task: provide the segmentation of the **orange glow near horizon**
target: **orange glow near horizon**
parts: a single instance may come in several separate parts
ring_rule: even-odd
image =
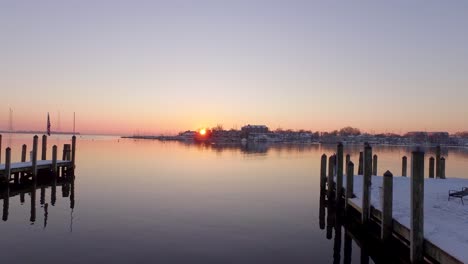
[[[206,133],[206,129],[202,129],[199,131],[200,135],[204,136]]]

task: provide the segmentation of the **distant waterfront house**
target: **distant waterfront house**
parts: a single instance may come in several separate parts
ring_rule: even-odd
[[[249,125],[251,124],[244,126],[241,129],[242,132],[246,134],[255,133],[267,133],[269,132],[269,128],[267,126],[263,125]]]

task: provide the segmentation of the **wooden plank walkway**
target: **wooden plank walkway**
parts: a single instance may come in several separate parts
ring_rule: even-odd
[[[11,163],[11,173],[14,173],[31,171],[32,167],[32,162],[17,162],[15,163]],[[38,160],[37,163],[37,169],[41,170],[42,169],[52,169],[53,160]],[[60,167],[67,167],[72,166],[72,161],[64,160],[57,160],[57,166]],[[5,170],[5,164],[0,164],[0,175],[3,175]]]

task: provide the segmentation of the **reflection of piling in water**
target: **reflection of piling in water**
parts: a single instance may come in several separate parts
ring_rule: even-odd
[[[333,199],[328,199],[327,204],[327,221],[326,234],[326,238],[330,240],[333,236],[333,229],[335,225],[335,218],[336,216],[334,208]]]
[[[333,261],[335,264],[339,264],[341,259],[341,240],[342,234],[341,229],[342,231],[339,214],[339,210],[336,210],[335,213],[335,225],[334,229],[335,231],[334,248]]]
[[[74,209],[75,205],[75,191],[74,176],[71,176],[72,178],[70,186],[71,186],[70,199],[70,208],[73,209]]]
[[[352,239],[348,232],[345,232],[344,239],[344,255],[343,264],[350,264],[352,260]]]
[[[45,188],[46,187],[42,186],[40,192],[40,204],[43,205],[45,204]]]
[[[34,183],[31,190],[31,200],[30,217],[30,222],[33,223],[36,221],[36,184]]]
[[[45,204],[44,207],[44,229],[46,228],[48,219],[48,204]]]
[[[9,208],[9,186],[7,186],[4,191],[3,194],[3,210],[2,219],[3,221],[7,221],[8,220]]]
[[[51,188],[51,202],[52,206],[55,206],[56,200],[57,179],[58,178],[54,177]]]

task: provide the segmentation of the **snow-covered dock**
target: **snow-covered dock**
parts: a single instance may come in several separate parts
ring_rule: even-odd
[[[30,171],[33,165],[31,161],[29,162],[21,162],[11,163],[11,173],[25,172]],[[53,164],[53,160],[38,160],[37,163],[37,169],[41,170],[42,169],[51,169]],[[57,165],[58,167],[62,167],[71,166],[72,161],[64,160],[57,160]],[[0,164],[0,175],[3,175],[5,170],[6,164]]]
[[[458,261],[462,263],[468,263],[468,205],[463,205],[460,199],[448,199],[448,194],[449,190],[459,190],[463,187],[468,187],[468,179],[448,178],[450,179],[432,179],[426,178],[424,181],[424,236],[425,240],[424,249],[425,253],[438,252],[439,255],[445,253],[444,259],[455,263]],[[410,218],[411,207],[410,200],[410,178],[406,177],[393,177],[393,227],[394,231],[409,240]],[[381,219],[383,192],[382,194],[383,177],[379,176],[372,176],[371,195],[371,213],[376,219]],[[350,200],[349,204],[359,211],[362,211],[362,206],[363,176],[354,176],[354,194],[356,197]],[[343,181],[346,183],[346,176]]]

